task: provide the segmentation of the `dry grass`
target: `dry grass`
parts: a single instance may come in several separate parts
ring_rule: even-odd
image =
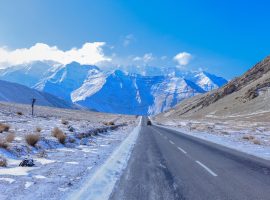
[[[10,126],[8,124],[0,123],[0,133],[4,132],[8,132],[10,128]]]
[[[28,145],[33,146],[34,147],[40,139],[40,134],[38,133],[30,133],[32,134],[27,134],[25,137],[25,139]]]
[[[35,131],[39,133],[43,130],[39,127],[36,127],[36,130]]]
[[[8,133],[8,135],[6,137],[6,141],[10,143],[14,141],[15,137],[15,134],[13,133]]]
[[[7,167],[7,160],[4,158],[0,157],[0,167]]]
[[[253,143],[257,145],[261,145],[261,142],[259,140],[255,139],[254,141],[253,139]]]
[[[15,113],[20,116],[24,114],[20,111],[19,111]]]
[[[67,120],[63,119],[61,121],[62,124],[66,125],[70,124],[69,123]]]
[[[103,122],[103,124],[107,126],[112,126],[116,124],[112,121],[108,122]]]
[[[0,148],[7,149],[9,145],[6,140],[0,140]]]
[[[253,140],[255,137],[251,135],[246,135],[242,137],[242,139],[249,140]]]
[[[66,136],[62,130],[61,130],[57,127],[55,127],[52,132],[52,136],[57,138],[58,140],[61,144],[65,144],[66,138]]]

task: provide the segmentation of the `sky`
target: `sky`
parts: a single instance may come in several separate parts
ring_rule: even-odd
[[[270,14],[269,10],[270,0],[228,0],[224,1],[208,0],[88,0],[0,0],[0,61],[1,65],[18,64],[34,60],[51,59],[64,64],[73,60],[83,64],[118,65],[141,65],[167,67],[175,66],[185,70],[204,70],[230,79],[243,73],[270,53]]]

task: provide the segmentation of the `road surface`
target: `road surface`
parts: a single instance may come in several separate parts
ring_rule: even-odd
[[[142,119],[142,128],[136,144],[131,155],[128,165],[114,189],[110,197],[111,200],[169,200],[178,199],[211,200],[211,199],[218,200],[228,199],[233,200],[265,200],[270,199],[270,165],[268,161],[251,156],[222,146],[189,136],[179,132],[156,126],[146,126],[146,118]]]

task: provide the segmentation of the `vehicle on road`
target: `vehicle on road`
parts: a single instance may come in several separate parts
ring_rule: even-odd
[[[150,126],[152,125],[152,123],[148,118],[147,123],[147,125]]]

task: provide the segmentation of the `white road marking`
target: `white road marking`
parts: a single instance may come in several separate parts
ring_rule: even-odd
[[[185,150],[180,147],[177,147],[179,150],[185,154],[187,153]]]
[[[217,176],[219,176],[210,169],[199,161],[196,161],[196,163],[197,163],[202,167],[208,172],[212,175],[216,177]]]
[[[170,143],[174,145],[175,143],[173,141],[169,140]]]

